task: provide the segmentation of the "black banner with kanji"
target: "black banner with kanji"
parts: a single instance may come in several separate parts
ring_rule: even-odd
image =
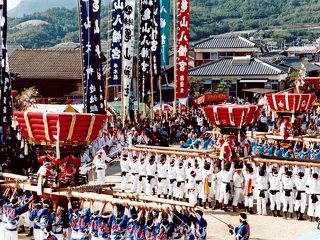
[[[140,9],[140,28],[139,51],[139,89],[141,96],[142,102],[147,103],[150,95],[151,84],[150,81],[150,69],[151,41],[152,31],[153,9],[153,1],[141,0]]]
[[[0,105],[0,123],[3,125],[11,125],[12,119],[12,114],[13,112],[12,107],[11,84],[9,72],[8,56],[7,51],[7,0],[0,1],[0,12],[1,24],[0,28],[2,38],[1,40],[2,48],[1,75],[0,86],[1,90]]]
[[[104,97],[104,81],[102,67],[101,49],[100,32],[100,14],[101,4],[100,0],[79,0],[80,11],[79,12],[80,16],[81,30],[81,44],[82,48],[84,83],[85,99],[86,113],[105,114]]]

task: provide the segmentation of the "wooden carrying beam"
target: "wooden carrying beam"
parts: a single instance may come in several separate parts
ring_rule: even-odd
[[[206,150],[194,149],[190,149],[175,147],[164,147],[158,146],[140,145],[135,145],[135,148],[140,148],[155,149],[168,151],[166,150],[170,149],[171,151],[184,152],[196,153],[205,154],[211,153],[215,150],[214,149]]]
[[[306,166],[311,167],[320,167],[320,162],[318,163],[304,161],[304,162],[294,160],[283,160],[273,159],[257,158],[253,158],[254,163],[255,162],[264,163],[278,164],[287,165]]]
[[[176,201],[168,199],[164,199],[151,196],[142,196],[137,194],[133,194],[121,193],[116,192],[112,194],[114,195],[113,196],[117,197],[130,199],[140,201],[154,202],[163,204],[176,205],[182,206],[185,207],[194,207],[192,204],[185,202]]]
[[[139,197],[139,199],[136,198],[131,200],[115,198],[116,197],[120,197],[114,192],[112,192],[113,195],[108,194],[100,194],[89,192],[65,191],[55,191],[50,188],[43,188],[43,193],[51,196],[66,197],[73,197],[102,202],[108,202],[118,204],[124,204],[128,203],[129,205],[139,207],[144,206],[156,208],[160,208],[164,210],[170,205],[174,205],[176,206],[193,208],[194,206],[188,203],[163,199],[155,197]],[[30,191],[37,192],[38,188],[39,187],[24,183],[7,183],[1,185],[15,188],[17,187],[21,189]],[[161,207],[157,204],[165,204]],[[122,198],[126,198],[123,194]],[[144,203],[148,201],[150,203]],[[109,190],[108,193],[111,193]]]
[[[26,181],[29,179],[27,178],[29,177],[20,175],[9,173],[1,173],[0,171],[0,177],[6,178],[13,179],[21,181]]]
[[[133,148],[128,147],[124,147],[123,149],[129,151],[146,152],[151,152],[155,153],[171,155],[184,156],[195,157],[199,157],[200,155],[199,153],[179,152],[170,150],[170,148],[167,149],[169,150],[148,149],[150,148],[137,148],[133,147]]]

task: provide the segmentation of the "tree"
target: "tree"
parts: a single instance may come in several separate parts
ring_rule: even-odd
[[[22,111],[24,111],[33,106],[36,102],[36,97],[40,96],[39,95],[39,92],[36,87],[32,86],[34,87],[26,88],[15,98],[14,105],[15,110]]]
[[[196,97],[204,93],[204,86],[203,79],[198,77],[189,77],[190,91],[190,92],[191,97]]]
[[[216,88],[215,93],[227,93],[225,92],[229,89],[232,82],[232,80],[230,79],[223,79],[217,87],[217,90]]]

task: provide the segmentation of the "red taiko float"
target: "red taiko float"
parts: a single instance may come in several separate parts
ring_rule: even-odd
[[[278,112],[287,112],[294,113],[298,111],[307,111],[311,109],[316,98],[315,94],[310,94],[288,93],[284,93],[282,94],[266,94],[266,97],[269,105],[272,110]]]
[[[240,129],[244,126],[248,126],[256,121],[260,114],[260,106],[256,105],[250,105],[228,104],[220,104],[218,105],[207,106],[203,108],[206,114],[206,115],[211,123],[216,126],[226,128],[233,128]]]
[[[58,141],[61,145],[69,144],[86,145],[98,137],[99,132],[103,127],[104,122],[106,118],[106,115],[98,114],[89,114],[67,113],[54,113],[32,112],[27,112],[19,111],[14,113],[15,118],[21,130],[22,136],[30,143],[40,144],[44,145],[51,144],[57,144]]]

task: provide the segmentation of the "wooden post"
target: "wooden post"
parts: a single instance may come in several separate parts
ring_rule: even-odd
[[[108,21],[107,28],[107,64],[106,78],[105,89],[105,98],[106,104],[105,102],[106,109],[106,113],[107,115],[108,107],[108,99],[109,95],[108,93],[109,85],[108,80],[109,82],[110,72],[110,50],[111,46],[110,41],[111,21],[111,16],[110,18],[111,10],[111,1],[108,1],[108,5],[107,10],[108,14],[107,21]]]
[[[150,108],[150,112],[151,120],[155,119],[154,118],[154,113],[153,109],[154,105],[154,92],[153,92],[154,90],[153,83],[154,85],[153,80],[154,80],[153,77],[153,73],[152,56],[152,51],[150,51],[150,82],[151,86],[150,84],[151,97]]]
[[[163,105],[162,100],[162,78],[160,74],[158,78],[159,82],[159,96],[160,100],[159,98],[160,102],[160,114],[161,120],[163,115],[162,107],[162,103]]]

